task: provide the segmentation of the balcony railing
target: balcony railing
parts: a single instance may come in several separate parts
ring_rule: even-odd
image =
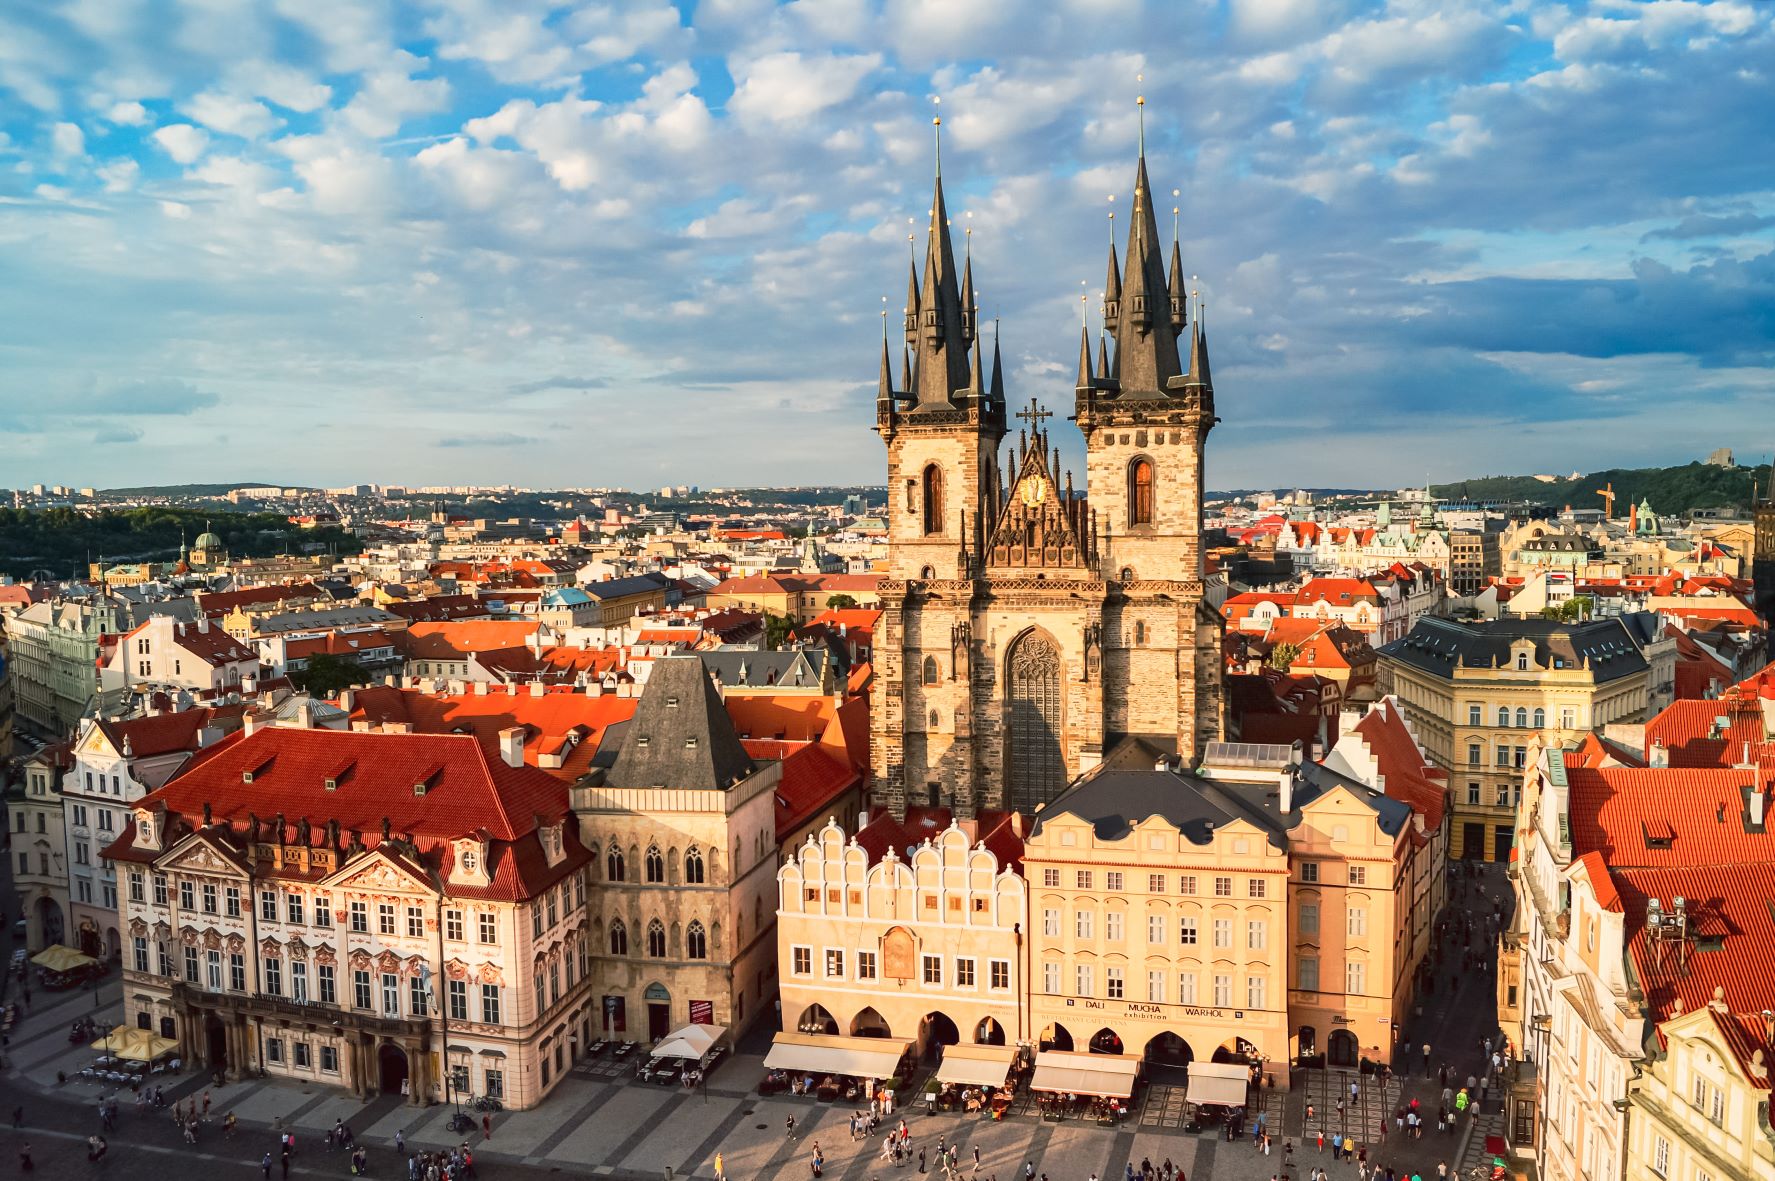
[[[324,1023],[387,1036],[416,1036],[433,1027],[430,1020],[422,1018],[396,1018],[319,1002],[304,1002],[277,996],[231,992],[212,992],[184,982],[174,984],[172,991],[174,1001],[195,1007],[212,1008],[256,1018],[317,1024]]]

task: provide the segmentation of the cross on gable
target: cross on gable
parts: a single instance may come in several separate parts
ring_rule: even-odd
[[[1028,409],[1018,411],[1014,416],[1029,422],[1033,431],[1038,432],[1042,430],[1042,421],[1055,415],[1051,412],[1042,409],[1036,399],[1032,398]]]

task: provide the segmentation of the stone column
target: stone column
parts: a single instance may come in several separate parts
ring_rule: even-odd
[[[341,1084],[347,1091],[355,1094],[357,1090],[357,1069],[355,1049],[356,1038],[348,1032],[342,1030],[339,1051],[339,1058],[341,1077]]]
[[[409,1088],[408,1105],[413,1106],[427,1106],[429,1094],[429,1072],[427,1056],[421,1051],[417,1040],[406,1042],[402,1047],[408,1058],[409,1074]]]

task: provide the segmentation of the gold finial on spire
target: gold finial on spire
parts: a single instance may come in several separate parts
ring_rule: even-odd
[[[882,338],[885,347],[888,337],[887,333],[888,301],[888,297],[884,295],[881,298],[882,307],[880,312],[882,328]]]
[[[1088,281],[1080,280],[1081,290],[1081,327],[1088,330]]]
[[[1179,221],[1180,205],[1174,203],[1173,210],[1173,238],[1175,243],[1178,239],[1179,233]],[[1180,189],[1173,189],[1172,194],[1174,201],[1180,198]]]
[[[934,108],[933,123],[934,130],[936,175],[940,180],[941,172],[941,135],[940,96],[931,96]]]
[[[1137,107],[1139,123],[1139,155],[1144,158],[1144,95],[1137,95]],[[1143,83],[1144,79],[1143,73],[1137,75],[1137,84]]]
[[[1108,195],[1108,201],[1110,204],[1108,215],[1109,235],[1110,244],[1113,248],[1115,244],[1115,230],[1114,226],[1115,214],[1113,206],[1115,199],[1115,194],[1112,193]]]

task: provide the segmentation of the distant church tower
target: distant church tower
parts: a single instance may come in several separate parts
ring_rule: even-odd
[[[887,445],[889,560],[880,591],[884,614],[877,638],[871,745],[877,797],[902,816],[908,804],[942,804],[966,819],[981,810],[1037,808],[1124,743],[1136,739],[1193,763],[1220,731],[1220,614],[1202,601],[1202,446],[1216,419],[1205,335],[1189,308],[1176,241],[1167,275],[1142,142],[1124,263],[1111,248],[1103,318],[1115,352],[1102,343],[1094,366],[1088,330],[1081,339],[1074,412],[1085,441],[1089,500],[1060,469],[1044,421],[1053,416],[1032,402],[1010,450],[1002,364],[995,339],[989,380],[983,362],[970,254],[957,274],[939,166],[922,271],[911,269],[898,387],[885,339],[880,364],[876,427]]]

